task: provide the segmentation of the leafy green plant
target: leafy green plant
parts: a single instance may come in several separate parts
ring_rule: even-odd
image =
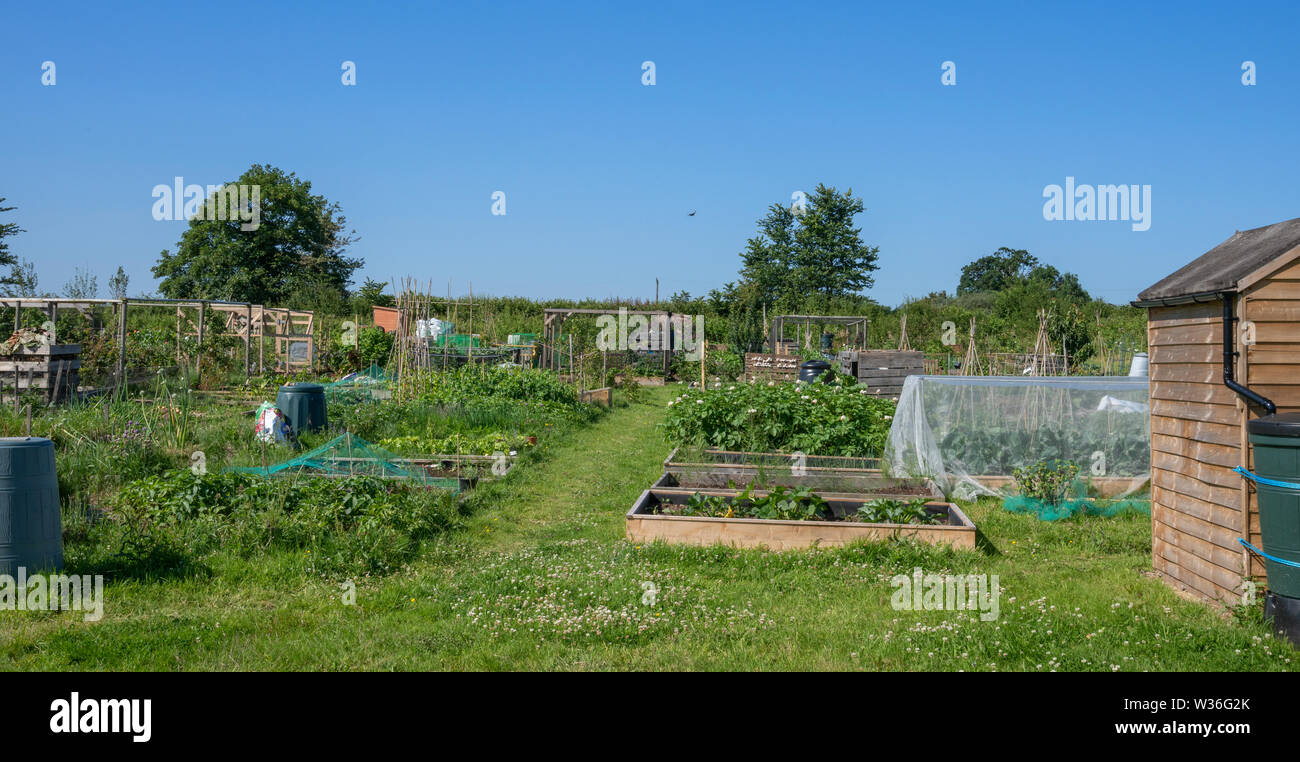
[[[1060,460],[1040,460],[1026,467],[1013,469],[1012,476],[1017,486],[1023,496],[1039,500],[1051,505],[1056,505],[1064,498],[1066,491],[1080,469],[1076,464]]]
[[[883,449],[895,409],[894,401],[870,396],[866,390],[838,383],[784,384],[756,382],[728,384],[716,389],[688,390],[671,402],[662,429],[669,442],[676,445],[698,445],[729,450],[799,452],[818,455],[877,457]]]
[[[236,473],[193,474],[188,470],[180,470],[127,483],[114,498],[109,516],[110,541],[124,558],[141,558],[181,549],[197,558],[220,549],[254,557],[272,548],[298,550],[311,557],[311,569],[323,574],[385,574],[411,559],[422,539],[461,525],[454,495],[420,486],[362,475],[345,479],[303,478],[271,479]]]
[[[927,500],[923,498],[905,501],[892,499],[876,499],[865,504],[850,516],[850,520],[862,523],[878,523],[934,525],[946,523],[946,516],[941,513],[927,511],[926,506]]]
[[[680,511],[681,515],[726,518],[750,518],[784,520],[823,520],[831,517],[831,511],[826,501],[806,487],[801,488],[773,487],[767,495],[757,496],[753,495],[754,485],[750,486],[731,498],[693,493]]]

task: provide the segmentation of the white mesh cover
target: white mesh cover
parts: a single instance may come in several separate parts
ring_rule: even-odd
[[[1042,460],[1063,459],[1077,464],[1080,477],[1108,496],[1128,495],[1142,488],[1150,478],[1149,379],[1142,377],[1058,377],[908,376],[902,390],[885,449],[883,465],[894,476],[931,477],[948,495],[967,500],[981,494],[1004,496],[1015,489],[1009,481],[1013,469]]]

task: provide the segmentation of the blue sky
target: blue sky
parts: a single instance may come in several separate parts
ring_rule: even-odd
[[[543,297],[645,297],[685,290],[698,295],[735,278],[740,252],[768,205],[823,182],[861,195],[868,210],[857,219],[866,241],[881,248],[873,297],[887,304],[956,286],[961,265],[1006,244],[1080,275],[1086,289],[1121,302],[1238,230],[1299,216],[1300,55],[1293,42],[1299,12],[1292,4],[1090,3],[867,4],[863,3],[225,3],[10,4],[0,27],[0,194],[19,209],[4,216],[29,231],[11,241],[13,252],[36,263],[42,290],[60,291],[77,266],[91,269],[103,284],[119,264],[132,276],[132,294],[156,287],[149,271],[161,249],[174,247],[185,223],[153,221],[151,189],[178,176],[205,185],[233,180],[254,161],[292,170],[341,207],[362,240],[350,252],[367,260],[361,274],[387,280],[408,275],[481,293]],[[1151,185],[1151,228],[1136,233],[1126,221],[1044,221],[1042,190],[1068,176],[1078,183]],[[357,86],[340,84],[344,60],[357,63]],[[1255,61],[1259,84],[1243,87],[1241,65]],[[506,192],[507,215],[491,215],[492,192]],[[941,63],[957,65],[957,85],[941,86]],[[56,62],[57,85],[41,86],[41,65]],[[655,61],[656,85],[641,85],[641,63]]]

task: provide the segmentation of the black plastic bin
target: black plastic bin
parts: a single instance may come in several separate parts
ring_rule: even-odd
[[[799,380],[805,382],[811,383],[824,376],[831,367],[829,363],[821,360],[812,360],[800,364]]]
[[[327,424],[327,411],[323,385],[308,383],[292,383],[280,387],[277,396],[276,406],[284,413],[295,434],[323,429]]]

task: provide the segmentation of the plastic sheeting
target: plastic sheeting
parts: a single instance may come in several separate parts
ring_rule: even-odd
[[[1129,495],[1144,487],[1150,479],[1149,379],[1137,377],[908,376],[901,391],[882,462],[893,476],[930,477],[950,496],[966,500],[982,494],[1004,497],[1016,491],[1010,479],[1015,468],[1058,459],[1077,464],[1080,476],[1105,497]]]

